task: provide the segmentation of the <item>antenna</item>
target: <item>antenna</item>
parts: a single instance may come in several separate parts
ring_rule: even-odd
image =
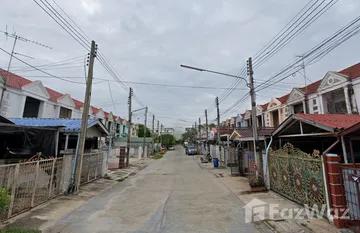
[[[28,58],[32,59],[36,59],[35,58],[27,55],[15,52],[14,53],[14,54]]]

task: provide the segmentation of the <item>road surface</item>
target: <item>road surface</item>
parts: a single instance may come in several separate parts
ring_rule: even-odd
[[[153,233],[162,232],[168,233],[192,232],[205,232],[209,233],[228,232],[234,233],[245,232],[259,232],[252,223],[245,223],[243,204],[224,185],[220,183],[214,175],[199,166],[192,156],[184,155],[184,149],[179,147],[174,151],[170,151],[164,158],[151,162],[149,166],[124,181],[119,183],[97,196],[91,199],[84,205],[62,219],[48,232],[61,233],[95,233],[125,232],[138,233],[149,232]]]

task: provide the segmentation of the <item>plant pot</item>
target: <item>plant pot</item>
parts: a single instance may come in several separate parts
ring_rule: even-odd
[[[267,187],[251,187],[250,185],[250,190],[253,192],[260,192],[268,190],[265,188]]]

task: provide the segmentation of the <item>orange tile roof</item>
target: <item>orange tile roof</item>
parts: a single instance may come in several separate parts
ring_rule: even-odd
[[[281,97],[277,98],[275,98],[283,104],[286,103],[287,100],[290,94],[287,94]]]
[[[50,97],[50,99],[49,100],[54,102],[58,102],[56,101],[61,97],[65,95],[63,94],[58,92],[52,89],[45,87],[45,88],[47,91]]]

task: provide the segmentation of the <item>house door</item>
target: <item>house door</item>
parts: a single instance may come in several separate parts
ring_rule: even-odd
[[[303,204],[307,204],[311,207],[315,204],[319,207],[326,203],[325,186],[323,176],[322,163],[319,151],[315,150],[312,154],[308,154],[296,148],[290,143],[286,143],[283,148],[269,153],[269,169],[270,189],[286,197],[291,200],[303,205]]]

